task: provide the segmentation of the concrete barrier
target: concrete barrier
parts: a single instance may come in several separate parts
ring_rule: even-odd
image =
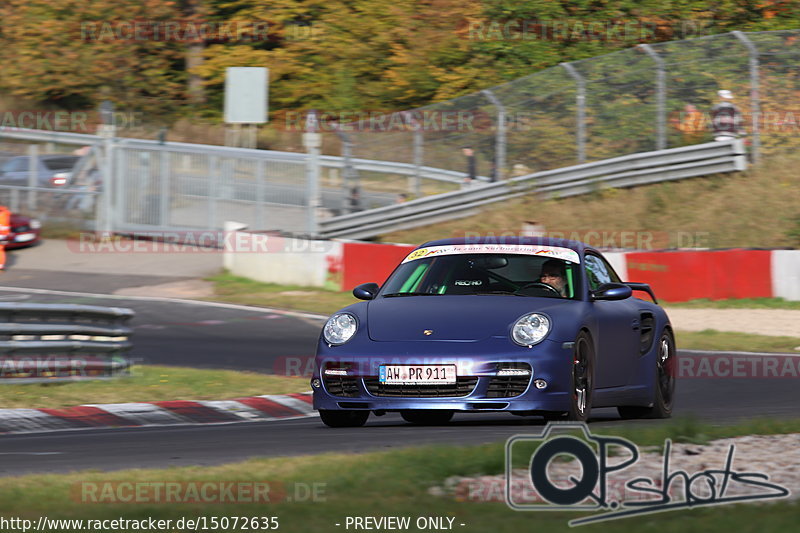
[[[779,297],[788,300],[800,301],[800,250],[776,250],[772,252],[771,275],[772,296]]]
[[[299,239],[268,235],[262,237],[266,239],[266,244],[256,249],[224,249],[224,264],[228,271],[235,275],[267,283],[325,288],[339,290],[342,284],[341,279],[343,242],[334,241]],[[256,233],[238,232],[233,242],[246,241]]]

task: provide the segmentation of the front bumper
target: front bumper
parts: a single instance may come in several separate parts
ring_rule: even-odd
[[[31,230],[27,231],[23,231],[18,233],[12,232],[7,239],[0,242],[0,244],[4,245],[6,249],[11,249],[29,246],[39,241],[40,237],[39,231]]]
[[[546,340],[533,348],[509,347],[507,339],[492,339],[479,343],[468,343],[471,355],[464,356],[465,343],[452,343],[459,346],[445,346],[451,343],[419,343],[421,354],[412,356],[382,357],[362,355],[354,352],[336,356],[334,360],[337,366],[350,365],[346,376],[327,376],[320,373],[332,359],[330,352],[319,354],[312,382],[314,408],[325,410],[374,410],[391,411],[411,409],[441,409],[472,412],[479,411],[567,411],[570,404],[572,361],[572,344]],[[378,367],[382,364],[457,364],[458,385],[430,386],[397,385],[383,386],[378,382]],[[498,376],[498,364],[509,364],[528,363],[531,370],[531,376]],[[408,353],[409,345],[397,343],[381,343],[384,353]],[[534,380],[544,380],[547,385],[541,389],[534,386]],[[433,349],[452,353],[435,355],[426,354]]]

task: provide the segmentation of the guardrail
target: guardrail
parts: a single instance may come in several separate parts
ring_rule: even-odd
[[[130,365],[126,353],[133,347],[130,338],[133,332],[127,324],[134,315],[132,310],[124,308],[112,308],[81,305],[0,303],[0,383],[25,383],[103,379],[127,375]]]
[[[394,231],[427,225],[443,221],[467,217],[478,212],[479,207],[531,193],[541,194],[551,198],[560,198],[584,194],[605,188],[629,187],[719,173],[742,171],[747,167],[744,145],[741,138],[729,141],[708,143],[658,151],[639,153],[616,158],[519,176],[503,182],[473,185],[463,190],[426,197],[404,203],[331,218],[320,221],[320,237],[362,239]]]

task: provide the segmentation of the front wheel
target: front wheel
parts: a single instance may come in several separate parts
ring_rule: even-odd
[[[404,420],[412,424],[430,426],[445,424],[451,420],[454,414],[453,411],[445,410],[405,410],[400,413]]]
[[[654,398],[652,407],[632,406],[621,406],[617,408],[621,417],[626,419],[645,418],[671,418],[674,398],[675,382],[676,349],[672,334],[666,329],[660,338],[656,364],[656,370]]]
[[[347,427],[362,427],[366,422],[370,412],[366,410],[362,411],[352,410],[319,410],[319,414],[322,421],[327,426],[336,428]]]
[[[593,396],[594,382],[594,367],[595,355],[594,345],[590,336],[586,331],[581,331],[575,342],[573,356],[570,402],[570,409],[567,413],[566,418],[571,421],[586,422],[590,414]]]

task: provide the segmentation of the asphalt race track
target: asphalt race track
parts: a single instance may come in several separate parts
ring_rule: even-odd
[[[441,427],[417,427],[406,424],[398,415],[388,414],[382,417],[372,417],[364,428],[331,429],[326,427],[316,418],[274,422],[195,426],[189,427],[89,430],[27,435],[21,434],[0,437],[0,476],[39,472],[62,472],[84,469],[115,470],[134,467],[156,467],[221,464],[259,456],[281,456],[331,452],[344,453],[387,450],[404,446],[441,443],[466,445],[500,441],[515,434],[540,431],[543,421],[537,418],[522,418],[507,414],[458,414],[452,423]],[[730,423],[742,418],[795,416],[800,393],[792,379],[776,380],[722,380],[697,379],[679,382],[675,416],[691,414],[710,421]],[[613,408],[594,411],[592,427],[609,428],[617,424],[636,425],[660,424],[664,421],[619,421]]]
[[[144,299],[91,297],[75,294],[47,294],[4,291],[0,290],[0,301],[12,301],[46,303],[67,303],[132,308],[137,314],[132,322],[134,347],[130,354],[137,363],[259,371],[272,373],[274,363],[284,357],[313,355],[322,322],[320,319],[299,317],[241,306],[219,306],[203,304],[166,302]]]
[[[0,476],[39,472],[62,472],[84,469],[114,470],[123,468],[221,464],[259,456],[280,456],[332,452],[348,453],[433,443],[472,444],[498,441],[522,432],[540,431],[542,419],[485,413],[457,415],[451,424],[441,427],[416,427],[406,424],[398,415],[372,416],[365,428],[328,429],[316,418],[258,423],[66,431],[57,433],[0,436]],[[62,302],[129,307],[136,311],[133,356],[143,362],[209,368],[229,368],[271,372],[280,357],[312,355],[322,321],[306,316],[294,316],[259,310],[188,303],[69,294],[45,294],[0,290],[0,301]],[[689,415],[720,423],[730,423],[743,418],[796,416],[800,393],[794,379],[687,379],[678,381],[676,416]],[[593,411],[593,426],[601,428],[621,423],[612,408]],[[659,424],[663,421],[625,421],[626,425]],[[81,283],[71,284],[79,292]]]

